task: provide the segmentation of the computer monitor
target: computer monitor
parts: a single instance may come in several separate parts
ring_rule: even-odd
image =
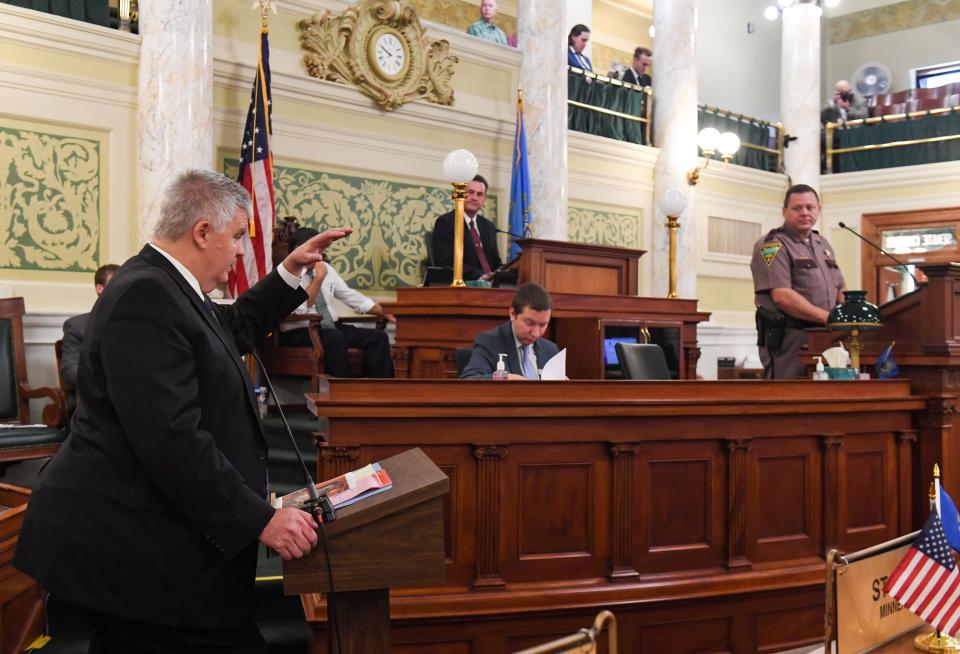
[[[615,347],[616,343],[632,344],[637,344],[639,339],[635,336],[616,336],[604,338],[604,343],[605,363],[606,367],[615,367],[619,366],[619,362],[617,356]]]

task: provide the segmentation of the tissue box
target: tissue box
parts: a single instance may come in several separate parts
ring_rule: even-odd
[[[830,380],[855,380],[858,378],[857,371],[852,368],[842,368],[826,367],[825,369]]]

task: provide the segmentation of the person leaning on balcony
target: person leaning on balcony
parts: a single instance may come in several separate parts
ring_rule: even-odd
[[[651,86],[652,82],[651,78],[647,71],[652,62],[652,51],[648,48],[640,46],[635,49],[631,66],[629,69],[625,69],[621,77],[621,81],[637,85],[642,87]]]
[[[592,72],[592,65],[590,59],[582,52],[590,39],[590,29],[586,26],[582,24],[576,24],[571,30],[568,36],[568,65],[573,67]]]
[[[834,122],[845,122],[860,119],[868,118],[868,110],[866,100],[854,92],[849,81],[845,80],[838,80],[835,85],[835,89],[831,99],[826,102],[821,111],[821,123]]]
[[[481,19],[471,24],[467,30],[467,34],[482,39],[505,45],[508,44],[507,38],[503,30],[493,24],[497,11],[497,5],[496,0],[482,0],[480,6],[480,11]]]

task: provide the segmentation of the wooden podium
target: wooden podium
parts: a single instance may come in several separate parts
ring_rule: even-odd
[[[337,519],[326,526],[335,593],[336,611],[343,652],[354,654],[389,654],[390,648],[389,588],[440,585],[445,581],[444,522],[444,497],[449,493],[449,479],[418,447],[380,461],[393,483],[392,488],[337,511]],[[326,593],[330,590],[326,553],[320,542],[308,556],[283,563],[284,590],[286,594]],[[315,599],[303,603],[321,606]]]
[[[638,292],[638,260],[646,251],[612,246],[529,238],[517,240],[523,251],[513,264],[518,270],[518,283],[535,282],[545,287],[552,293],[576,293],[637,296]]]

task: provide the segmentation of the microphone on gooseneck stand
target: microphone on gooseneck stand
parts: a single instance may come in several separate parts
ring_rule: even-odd
[[[848,231],[855,235],[869,245],[880,252],[892,259],[907,272],[913,280],[915,285],[919,285],[919,282],[915,276],[910,270],[907,264],[897,257],[891,254],[875,243],[862,235],[845,224],[843,221],[838,222],[839,227]]]
[[[308,499],[305,503],[305,509],[315,517],[319,524],[319,529],[326,559],[329,589],[327,596],[327,602],[329,621],[333,625],[333,629],[328,629],[328,652],[332,653],[334,649],[332,645],[335,637],[337,653],[342,654],[342,645],[343,641],[336,606],[336,598],[329,546],[324,523],[335,521],[335,511],[326,494],[320,495],[293,435],[279,400],[276,405],[290,443],[302,468],[308,494]],[[274,398],[278,398],[266,369],[255,349],[247,347],[256,361],[262,373],[271,394]]]
[[[316,485],[303,458],[299,447],[296,442],[279,400],[276,405],[290,443],[302,468],[309,499],[305,504],[309,512],[313,514],[322,522],[330,522],[335,520],[335,512],[326,494],[321,496],[316,489]],[[271,394],[274,398],[278,398],[266,369],[255,350],[250,349],[251,354],[257,362]]]
[[[515,240],[519,240],[525,237],[518,235],[513,232],[506,230],[501,229],[494,226],[495,231],[511,236]]]

